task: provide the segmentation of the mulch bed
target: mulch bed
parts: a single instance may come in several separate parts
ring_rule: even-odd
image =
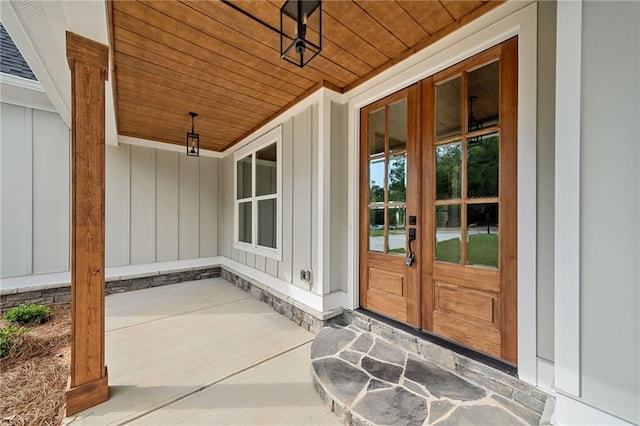
[[[44,324],[26,326],[30,331],[19,338],[18,346],[19,350],[11,353],[5,358],[0,359],[0,425],[60,425],[64,417],[65,392],[69,375],[70,353],[70,310],[69,305],[53,305],[50,320]],[[1,320],[0,325],[6,325]]]

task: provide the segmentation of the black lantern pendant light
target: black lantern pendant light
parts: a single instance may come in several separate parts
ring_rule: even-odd
[[[194,132],[194,118],[198,116],[198,114],[194,112],[188,112],[191,117],[192,125],[191,132],[187,132],[186,139],[186,148],[188,156],[199,156],[199,134]]]
[[[280,50],[281,58],[286,60],[302,68],[312,59],[320,53],[322,49],[322,31],[321,0],[287,0],[280,10]]]

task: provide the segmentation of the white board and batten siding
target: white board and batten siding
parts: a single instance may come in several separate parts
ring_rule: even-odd
[[[180,153],[120,144],[106,147],[106,267],[213,256],[218,255],[218,159],[205,157],[193,158]],[[7,278],[69,271],[70,261],[70,132],[58,114],[2,102],[1,107],[1,218],[2,245],[0,255],[0,277]]]
[[[70,184],[70,132],[58,114],[6,103],[1,103],[0,108],[1,121],[0,152],[1,206],[0,230],[2,235],[0,259],[0,277],[5,278],[37,274],[63,272],[69,270],[70,248],[70,200],[69,196]]]
[[[640,424],[640,271],[638,267],[640,256],[640,176],[638,170],[640,155],[640,2],[626,2],[604,4],[597,2],[584,2],[582,13],[582,50],[580,144],[580,295],[580,396],[583,401],[634,424]]]
[[[206,157],[188,157],[182,153],[121,144],[117,147],[107,146],[107,226],[106,262],[108,267],[214,256],[218,254],[217,236],[218,159]]]

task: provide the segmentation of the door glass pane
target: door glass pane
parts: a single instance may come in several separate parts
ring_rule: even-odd
[[[258,245],[271,248],[276,248],[277,224],[277,199],[272,199],[262,200],[258,201],[258,228],[257,232],[258,236]]]
[[[384,207],[369,208],[369,250],[376,252],[384,252],[384,226],[385,222],[384,217]]]
[[[468,139],[467,156],[467,195],[469,198],[486,197],[497,197],[499,188],[499,137],[498,133],[494,133],[487,135],[479,136]]]
[[[277,192],[277,146],[275,143],[261,150],[256,152],[256,195],[258,196],[278,193]]]
[[[369,154],[372,155],[384,152],[385,148],[385,107],[369,114]]]
[[[444,206],[436,206],[435,218],[436,234],[436,252],[435,256],[436,260],[453,263],[460,263],[461,257],[461,205],[446,205]]]
[[[252,196],[252,156],[250,155],[245,157],[237,162],[237,199],[242,199],[247,198]]]
[[[490,203],[486,204],[475,204],[467,206],[467,264],[472,265],[479,265],[497,268],[499,255],[498,216],[498,203]]]
[[[499,107],[499,62],[496,61],[468,73],[468,130],[473,131],[488,127],[493,126],[498,124]]]
[[[240,242],[252,243],[252,202],[245,202],[243,203],[239,203],[238,208],[239,212],[238,217],[238,238]]]
[[[406,252],[406,207],[390,207],[388,211],[388,220],[389,224],[388,239],[388,250],[389,254],[404,255]]]
[[[440,200],[453,199],[457,199],[461,197],[461,164],[462,148],[460,141],[436,146],[436,199]]]
[[[384,183],[385,167],[384,158],[381,158],[369,161],[369,178],[370,182],[369,189],[369,203],[380,203],[384,202]]]
[[[436,86],[436,138],[440,139],[446,137],[456,135],[461,133],[461,76],[440,84]]]
[[[406,149],[407,129],[407,100],[403,99],[389,107],[389,148],[390,152],[394,152]]]
[[[388,183],[389,187],[388,202],[406,202],[406,185],[407,181],[406,166],[406,154],[403,154],[391,156],[389,160],[389,168]]]

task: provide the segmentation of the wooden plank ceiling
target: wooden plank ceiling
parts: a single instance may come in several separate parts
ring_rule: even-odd
[[[201,149],[223,151],[278,114],[323,85],[339,92],[347,91],[490,10],[500,2],[434,0],[412,1],[391,0],[323,1],[323,52],[302,69],[279,58],[279,34],[219,1],[140,1],[117,0],[108,2],[114,60],[118,132],[122,135],[182,145],[190,125],[189,111],[198,112],[195,129],[200,135]],[[279,28],[279,9],[285,0],[257,1],[233,0],[234,5],[275,28]]]

